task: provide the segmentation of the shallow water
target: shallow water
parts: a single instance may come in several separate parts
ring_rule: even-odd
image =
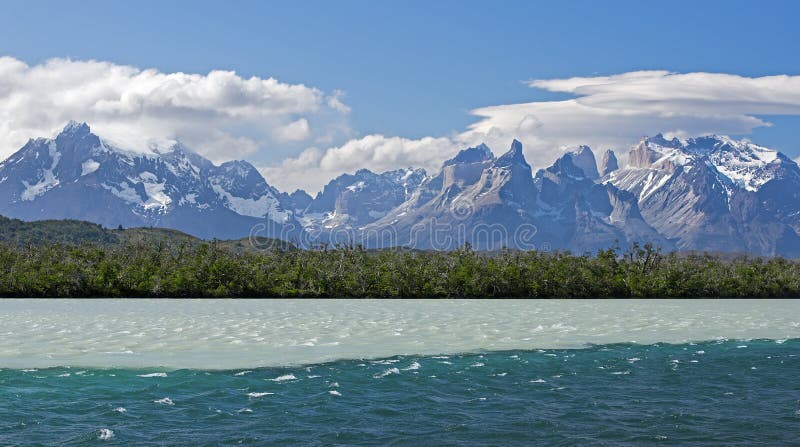
[[[402,355],[549,348],[578,348],[593,344],[628,342],[647,344],[658,342],[676,343],[727,338],[738,339],[761,338],[779,339],[800,338],[800,300],[370,300],[131,300],[0,300],[0,366],[15,368],[62,366],[128,367],[157,366],[172,368],[220,369],[317,363],[341,359],[374,358]]]
[[[794,445],[800,421],[800,302],[779,300],[529,301],[412,301],[334,300],[213,301],[139,300],[0,300],[0,445],[577,445]]]

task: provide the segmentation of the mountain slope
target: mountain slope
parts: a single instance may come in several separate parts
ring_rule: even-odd
[[[89,244],[106,247],[114,247],[130,244],[162,245],[168,248],[177,248],[183,245],[195,247],[208,242],[177,230],[160,228],[141,228],[109,229],[94,223],[76,220],[45,220],[30,222],[0,216],[0,243],[21,246],[35,246],[52,244],[81,245]],[[262,238],[244,238],[242,239],[213,241],[216,247],[235,253],[255,253],[278,249],[289,250],[294,248],[290,243],[276,239]]]
[[[659,135],[643,140],[629,152],[629,166],[604,176],[602,182],[630,192],[636,197],[643,216],[664,236],[676,240],[677,248],[689,250],[739,251],[770,255],[800,256],[800,237],[797,233],[799,208],[800,172],[797,164],[780,153],[745,141],[736,141],[720,136],[711,136],[683,141],[676,139],[668,140]]]
[[[578,253],[616,246],[624,248],[635,242],[652,242],[664,248],[695,251],[734,252],[800,257],[800,166],[780,152],[745,141],[714,135],[685,140],[668,139],[661,135],[644,139],[629,151],[626,166],[621,167],[613,151],[605,151],[598,170],[596,155],[585,145],[565,152],[553,165],[533,173],[516,139],[506,153],[497,158],[485,144],[462,150],[432,175],[415,168],[377,173],[364,169],[332,179],[314,198],[302,190],[288,194],[271,187],[254,166],[244,161],[229,161],[218,166],[178,143],[165,147],[138,148],[138,152],[123,150],[95,135],[85,123],[70,122],[56,137],[31,140],[0,165],[0,214],[25,220],[70,219],[87,220],[106,227],[159,227],[175,229],[201,238],[236,239],[250,235],[287,240],[303,247],[334,243],[361,244],[371,248],[401,246],[425,249],[452,249],[468,243],[478,250],[517,249],[569,250]]]
[[[300,226],[281,203],[277,193],[249,163],[240,161],[230,162],[218,166],[178,144],[165,150],[153,149],[140,153],[129,152],[116,147],[92,133],[87,125],[71,122],[55,138],[31,140],[16,153],[0,164],[0,214],[25,220],[58,219],[78,219],[87,220],[110,227],[152,226],[178,229],[202,238],[233,238],[247,236],[258,224],[266,228],[266,236],[290,238],[301,231]]]
[[[594,156],[587,146],[566,154],[547,170],[541,170],[534,176],[522,153],[522,144],[514,140],[508,152],[496,159],[484,145],[467,149],[445,163],[439,174],[426,180],[412,197],[385,217],[366,227],[362,236],[366,246],[406,245],[418,248],[451,249],[467,243],[480,250],[496,250],[502,248],[589,251],[616,245],[624,246],[636,241],[653,241],[669,248],[669,243],[642,219],[633,196],[612,186],[597,184],[590,177],[597,174]],[[574,159],[578,160],[582,167],[575,166]]]
[[[317,242],[332,243],[354,243],[352,233],[381,218],[408,199],[416,190],[426,177],[425,170],[409,168],[381,173],[376,173],[362,168],[353,174],[343,174],[328,183],[307,206],[300,219],[307,230]]]

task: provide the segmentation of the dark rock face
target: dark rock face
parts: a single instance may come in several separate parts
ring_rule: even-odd
[[[599,175],[601,176],[605,176],[619,169],[618,161],[614,152],[609,149],[604,154],[602,159],[601,164]]]

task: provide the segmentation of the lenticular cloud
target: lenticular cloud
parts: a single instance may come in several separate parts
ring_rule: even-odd
[[[643,136],[663,133],[683,137],[697,136],[710,133],[744,135],[758,127],[771,125],[757,115],[800,115],[800,76],[777,75],[754,78],[718,73],[673,73],[665,71],[638,71],[609,76],[581,77],[528,81],[529,86],[553,92],[571,94],[573,98],[557,101],[544,101],[484,107],[471,112],[480,119],[459,137],[466,142],[486,141],[490,146],[504,145],[515,136],[527,146],[529,158],[537,165],[545,165],[560,155],[562,147],[587,144],[597,149],[625,149]]]

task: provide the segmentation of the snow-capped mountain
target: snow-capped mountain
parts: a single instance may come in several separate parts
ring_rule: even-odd
[[[612,186],[595,183],[591,177],[597,177],[597,170],[593,155],[587,146],[565,154],[548,169],[539,171],[534,178],[530,166],[523,156],[521,143],[514,140],[508,152],[496,159],[485,145],[465,150],[446,162],[439,174],[426,180],[408,200],[386,216],[365,228],[363,239],[367,246],[387,245],[388,238],[396,238],[395,244],[412,246],[418,248],[449,249],[467,243],[480,250],[496,250],[505,247],[512,248],[567,249],[580,252],[645,240],[670,245],[655,230],[643,221],[633,196]],[[575,165],[575,158],[584,168]]]
[[[237,238],[247,236],[255,225],[269,221],[268,230],[271,235],[296,235],[300,228],[293,215],[280,201],[278,192],[268,184],[253,166],[243,161],[233,161],[217,166],[178,143],[166,149],[152,149],[139,153],[122,150],[93,134],[85,123],[70,122],[56,137],[33,139],[0,165],[0,214],[28,220],[72,218],[92,221],[109,227],[154,226],[174,228],[204,238]]]
[[[674,240],[678,248],[687,249],[749,252],[770,255],[781,254],[795,256],[800,255],[800,238],[797,233],[800,221],[800,169],[796,163],[781,153],[746,141],[736,141],[724,136],[710,136],[682,141],[678,139],[667,140],[661,134],[643,140],[628,153],[628,166],[607,174],[601,181],[606,184],[612,184],[635,195],[644,218],[663,235]]]
[[[542,218],[539,223],[551,236],[556,248],[569,250],[577,253],[618,246],[625,247],[634,242],[648,241],[667,249],[672,249],[672,243],[661,235],[650,225],[646,222],[640,212],[635,196],[612,185],[598,183],[591,177],[597,174],[596,166],[589,165],[589,173],[574,163],[575,153],[567,153],[556,161],[553,165],[536,173],[535,182],[539,195],[538,204]],[[584,148],[582,157],[587,157],[584,152],[591,150]]]
[[[86,124],[71,122],[56,137],[34,139],[0,164],[0,214],[26,220],[73,218],[95,222],[109,227],[156,226],[178,229],[204,238],[238,238],[251,234],[278,237],[308,246],[320,243],[362,244],[368,247],[406,246],[424,249],[451,249],[467,243],[478,249],[494,250],[504,248],[567,250],[580,253],[614,246],[625,247],[635,242],[652,242],[666,249],[748,252],[763,255],[800,256],[800,166],[779,152],[748,142],[715,135],[686,140],[667,139],[660,135],[644,139],[630,150],[622,167],[613,151],[606,150],[599,165],[591,148],[583,145],[567,151],[549,167],[534,172],[523,156],[521,143],[515,140],[507,152],[497,158],[485,144],[462,150],[432,175],[414,168],[377,173],[364,169],[332,179],[314,198],[301,189],[289,194],[272,188],[252,165],[244,161],[229,161],[218,166],[178,143],[162,148],[147,148],[139,152],[125,151],[92,133]]]
[[[335,233],[345,233],[356,230],[381,218],[409,198],[427,176],[424,170],[410,168],[379,173],[363,169],[359,170],[353,174],[343,174],[328,183],[307,206],[302,213],[301,221],[320,241],[333,242],[347,242],[347,240],[330,239],[326,234]]]

